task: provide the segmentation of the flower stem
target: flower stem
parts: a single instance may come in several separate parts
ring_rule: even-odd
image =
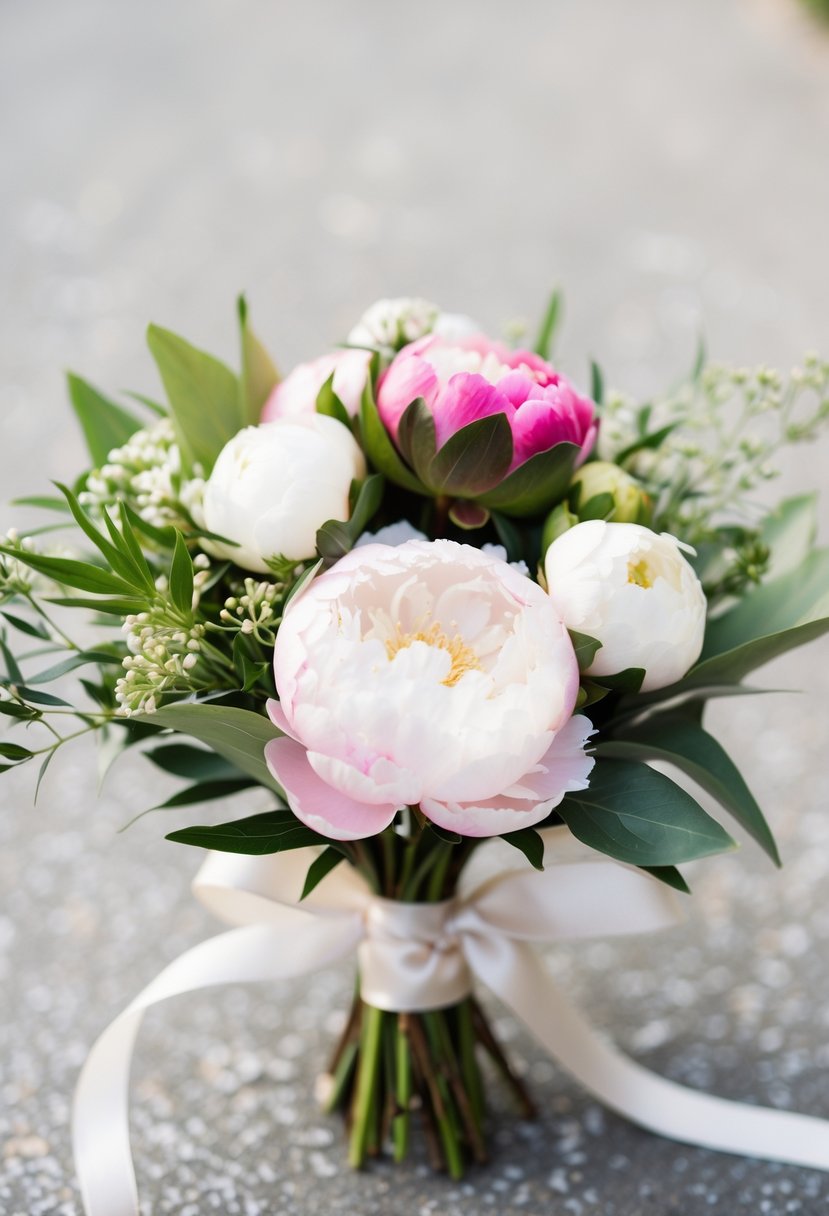
[[[395,1093],[397,1112],[392,1124],[394,1147],[394,1160],[399,1163],[407,1157],[410,1135],[410,1114],[409,1109],[412,1093],[411,1054],[409,1040],[409,1014],[401,1013],[397,1017],[395,1052],[396,1087]]]
[[[376,1141],[376,1129],[372,1136],[372,1123],[376,1110],[376,1100],[382,1044],[382,1032],[384,1011],[369,1005],[364,1005],[363,1010],[357,1079],[354,1106],[354,1117],[349,1150],[349,1163],[356,1168],[362,1167],[372,1140]]]

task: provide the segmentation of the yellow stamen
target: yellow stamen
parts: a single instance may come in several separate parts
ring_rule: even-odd
[[[638,562],[628,561],[628,582],[643,588],[651,588],[653,585],[653,580],[652,573],[645,558],[641,558]]]
[[[410,646],[414,642],[419,641],[446,651],[451,659],[450,672],[441,683],[452,688],[467,672],[482,670],[481,664],[473,648],[458,634],[450,638],[436,621],[427,629],[418,630],[408,633],[403,632],[401,625],[397,625],[395,636],[386,641],[386,649],[389,660],[393,659],[400,650]]]

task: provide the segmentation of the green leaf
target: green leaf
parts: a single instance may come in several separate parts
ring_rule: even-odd
[[[598,760],[591,774],[589,789],[566,795],[556,810],[576,837],[584,843],[620,861],[642,866],[668,866],[734,848],[735,843],[722,827],[706,813],[692,797],[669,779],[646,765],[624,760]]]
[[[722,683],[737,683],[753,670],[786,652],[821,636],[829,631],[829,548],[812,551],[799,566],[750,592],[733,608],[709,624],[701,660],[681,682],[677,689]]]
[[[437,452],[429,464],[425,480],[429,485],[445,494],[467,497],[476,497],[497,486],[503,479],[512,461],[513,453],[512,433],[506,414],[498,413],[477,420],[456,431]]]
[[[122,499],[119,503],[118,509],[121,526],[120,532],[105,511],[105,518],[112,538],[118,537],[118,542],[124,552],[129,554],[136,572],[148,591],[154,594],[155,590],[155,579],[130,521],[126,506]]]
[[[580,711],[591,705],[599,702],[609,695],[610,690],[590,679],[582,678],[576,704],[576,709]]]
[[[19,631],[29,636],[49,641],[51,636],[46,629],[38,622],[32,622],[3,610],[0,614],[10,624]]]
[[[509,561],[517,561],[522,559],[524,555],[523,540],[522,534],[518,527],[507,517],[498,512],[492,511],[491,517],[500,542],[506,549]]]
[[[369,460],[375,469],[397,485],[421,495],[427,495],[427,490],[414,474],[404,464],[380,418],[375,401],[370,377],[369,377],[362,397],[360,419],[362,445]]]
[[[19,745],[12,743],[0,741],[0,755],[6,759],[16,762],[22,762],[31,758],[32,752],[28,749]]]
[[[603,675],[591,674],[591,680],[612,691],[627,694],[638,693],[646,673],[645,669],[637,668],[629,668],[621,672],[610,675]]]
[[[560,290],[556,289],[551,296],[541,323],[534,347],[535,353],[545,360],[549,360],[556,331],[560,323],[563,300]]]
[[[291,601],[303,591],[322,569],[324,564],[323,559],[320,558],[311,566],[307,568],[297,580],[291,588],[283,603],[283,617]]]
[[[579,507],[577,512],[579,520],[583,522],[591,520],[605,520],[614,512],[616,504],[613,494],[606,492],[592,496],[583,506]]]
[[[330,842],[300,822],[290,811],[277,810],[214,826],[193,826],[169,834],[166,839],[208,849],[258,856],[321,844],[329,846]]]
[[[537,453],[507,476],[496,488],[480,496],[480,500],[484,505],[514,516],[525,516],[541,513],[565,497],[580,449],[576,444],[562,442],[544,452]]]
[[[60,512],[67,512],[68,508],[67,503],[61,498],[50,496],[25,496],[11,500],[11,505],[16,506],[28,506]]]
[[[46,602],[65,607],[89,610],[118,617],[124,617],[135,614],[147,608],[147,597],[125,596],[127,597],[111,597],[100,599],[96,599],[81,597],[47,597]]]
[[[255,783],[250,778],[240,778],[235,780],[226,780],[204,781],[196,783],[176,792],[163,802],[151,808],[153,810],[162,810],[197,804],[214,800],[227,798],[252,787]]]
[[[817,531],[817,518],[818,496],[812,493],[784,500],[764,519],[760,533],[760,541],[770,549],[770,562],[764,577],[765,583],[800,565],[814,548]]]
[[[192,612],[192,604],[194,584],[194,569],[192,559],[182,535],[177,531],[174,551],[171,563],[169,579],[170,596],[175,607],[183,614],[189,617]]]
[[[87,537],[99,551],[106,562],[127,584],[142,591],[154,590],[154,584],[142,556],[142,564],[136,564],[129,550],[125,546],[123,540],[105,513],[105,519],[111,534],[112,540],[108,540],[98,529],[83,509],[74,493],[65,485],[55,481],[56,486],[65,497],[71,513],[75,521]]]
[[[604,402],[604,379],[602,371],[599,365],[595,360],[591,360],[590,364],[591,382],[591,397],[597,406],[601,407]]]
[[[351,430],[351,420],[345,407],[333,388],[334,373],[333,372],[320,389],[316,399],[315,408],[317,413],[331,417],[338,421]]]
[[[325,877],[345,859],[345,855],[336,847],[329,845],[309,866],[300,898],[300,902],[306,898]]]
[[[178,702],[160,708],[150,715],[136,715],[137,720],[154,726],[165,727],[190,736],[205,744],[263,786],[282,794],[281,788],[269,772],[264,757],[265,746],[280,733],[265,716],[240,708],[193,702]]]
[[[653,877],[674,889],[685,894],[691,894],[691,890],[680,871],[673,866],[642,866],[641,868]]]
[[[422,397],[413,400],[407,407],[399,421],[397,437],[398,444],[406,459],[422,481],[427,480],[429,468],[437,450],[435,418]]]
[[[12,683],[19,684],[23,682],[23,677],[22,672],[13,653],[8,646],[3,635],[0,635],[0,651],[5,661],[8,678]]]
[[[360,485],[348,524],[349,529],[355,543],[366,529],[381,505],[385,486],[385,479],[380,475],[371,473]]]
[[[263,406],[279,380],[279,374],[270,356],[250,326],[248,320],[248,311],[245,297],[241,294],[237,302],[241,348],[241,373],[239,382],[241,425],[257,425],[260,421]]]
[[[11,700],[0,700],[0,714],[21,719],[33,719],[41,716],[39,711],[30,707]]]
[[[53,557],[0,545],[0,552],[17,560],[58,583],[92,593],[103,594],[130,595],[134,590],[131,584],[118,576],[90,563],[70,559]]]
[[[652,450],[661,446],[680,423],[672,422],[651,433],[644,435],[629,445],[616,455],[615,463],[621,465],[635,455],[644,450]]]
[[[185,467],[189,469],[197,462],[207,475],[222,448],[247,422],[240,406],[240,395],[237,377],[221,362],[167,330],[151,325],[147,335],[148,345],[159,370],[167,395]]]
[[[332,565],[352,549],[381,504],[385,485],[384,478],[378,474],[371,474],[360,486],[349,521],[328,520],[318,530],[316,536],[316,549],[326,568]]]
[[[86,651],[76,653],[59,663],[47,669],[27,678],[28,685],[33,686],[49,683],[81,667],[91,664],[122,666],[122,656],[104,651]]]
[[[61,707],[70,708],[69,702],[40,690],[33,689],[22,684],[15,684],[16,693],[26,701],[38,705],[44,705],[54,707]]]
[[[643,761],[657,760],[672,764],[692,779],[727,810],[778,866],[782,863],[773,836],[760,808],[738,769],[719,742],[688,714],[681,715],[658,715],[619,738],[613,738],[599,744],[596,750],[599,756]]]
[[[509,833],[503,834],[501,838],[521,852],[535,869],[540,871],[544,870],[544,843],[542,838],[534,828],[525,828]]]
[[[156,747],[144,753],[151,762],[167,773],[189,780],[203,781],[232,780],[239,777],[241,771],[214,751],[181,743],[174,743]]]
[[[120,447],[137,431],[142,428],[142,422],[118,405],[106,398],[88,383],[70,372],[67,378],[70,399],[76,415],[81,425],[93,465],[99,467],[106,463],[109,453],[114,449]]]
[[[591,636],[572,630],[567,630],[573,645],[580,672],[588,669],[594,661],[596,654],[602,647],[602,643]]]

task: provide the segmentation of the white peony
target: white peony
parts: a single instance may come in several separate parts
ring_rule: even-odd
[[[355,549],[292,601],[277,635],[274,659],[275,680],[280,702],[269,702],[270,717],[285,735],[267,744],[266,759],[296,815],[315,830],[339,840],[370,836],[386,828],[399,808],[416,804],[433,822],[464,835],[483,836],[513,831],[542,821],[570,790],[585,788],[593,762],[583,749],[592,728],[586,717],[571,717],[580,685],[572,642],[549,599],[539,586],[501,560],[456,542],[411,540],[397,547],[374,544]]]
[[[228,558],[246,570],[267,572],[269,559],[283,557],[297,561],[314,555],[316,530],[329,519],[347,520],[349,513],[349,493],[352,481],[366,476],[365,458],[350,431],[338,421],[327,416],[310,413],[296,418],[282,419],[243,429],[224,446],[205,485],[201,513],[205,529],[237,543],[233,546],[207,541],[204,547],[217,556]]]
[[[568,628],[591,636],[603,643],[587,674],[612,675],[628,668],[644,668],[646,673],[642,687],[645,692],[665,687],[681,679],[698,658],[702,648],[706,617],[706,599],[698,578],[683,554],[678,540],[665,533],[660,535],[641,525],[594,520],[580,523],[554,540],[545,556],[545,575],[551,599]]]

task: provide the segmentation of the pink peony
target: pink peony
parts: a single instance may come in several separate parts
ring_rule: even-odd
[[[261,421],[266,422],[313,412],[320,389],[333,374],[333,389],[351,417],[355,416],[359,411],[362,394],[369,374],[369,364],[372,356],[370,351],[345,349],[326,354],[312,361],[297,365],[286,378],[275,386],[263,408]]]
[[[274,663],[279,702],[269,702],[270,717],[285,734],[266,745],[266,760],[299,820],[334,839],[358,839],[384,830],[402,806],[417,805],[435,824],[470,837],[510,832],[542,821],[570,790],[584,789],[593,762],[583,749],[592,727],[586,718],[573,715],[580,677],[572,643],[548,595],[536,584],[498,558],[453,541],[414,541],[395,547],[373,544],[351,552],[291,603],[277,636]]]
[[[438,450],[459,429],[484,417],[500,413],[507,415],[512,433],[514,452],[510,472],[530,458],[565,441],[581,448],[580,461],[589,455],[597,434],[594,403],[576,392],[573,386],[547,362],[530,351],[509,349],[479,334],[451,341],[433,334],[403,348],[380,379],[376,401],[380,417],[396,441],[401,417],[412,400],[422,396],[434,417]]]

